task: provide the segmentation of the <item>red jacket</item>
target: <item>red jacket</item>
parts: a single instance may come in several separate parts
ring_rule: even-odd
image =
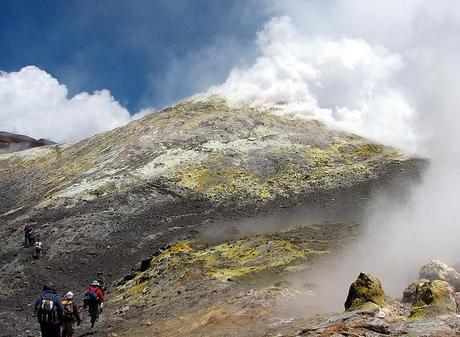
[[[95,292],[101,302],[105,301],[104,300],[104,294],[101,290],[100,288],[96,287],[92,287],[88,288],[86,292],[93,291]]]

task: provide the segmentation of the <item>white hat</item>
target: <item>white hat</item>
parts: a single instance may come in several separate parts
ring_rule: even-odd
[[[96,280],[94,280],[91,284],[91,286],[100,286],[100,283]]]
[[[70,290],[65,296],[66,299],[73,299],[74,295]]]

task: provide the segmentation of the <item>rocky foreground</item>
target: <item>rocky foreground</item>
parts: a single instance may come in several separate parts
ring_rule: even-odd
[[[330,252],[338,249],[359,236],[360,230],[358,225],[335,224],[331,225],[304,225],[280,232],[250,236],[213,244],[204,244],[198,241],[181,241],[167,247],[154,256],[137,264],[132,271],[116,284],[112,295],[111,312],[104,322],[103,329],[119,336],[248,336],[276,335],[282,333],[295,332],[302,320],[302,316],[289,312],[288,308],[306,304],[312,290],[302,286],[296,288],[289,280],[290,276],[304,274],[315,265],[322,263]]]
[[[418,280],[409,285],[404,291],[400,299],[391,299],[386,297],[380,281],[372,275],[361,273],[351,286],[345,304],[346,313],[333,315],[319,320],[295,335],[347,336],[460,336],[460,294],[459,289],[460,274],[454,269],[439,261],[434,260],[421,267]]]
[[[421,267],[418,280],[409,285],[398,299],[387,297],[380,281],[373,275],[361,273],[348,289],[348,297],[344,288],[344,312],[312,315],[298,309],[303,308],[315,309],[314,304],[324,299],[315,295],[317,285],[308,283],[308,274],[314,271],[315,265],[327,263],[328,254],[346,246],[346,242],[357,239],[360,235],[359,225],[336,224],[334,240],[329,237],[325,228],[335,226],[299,226],[286,231],[250,237],[213,245],[203,245],[196,242],[183,241],[167,247],[156,255],[137,264],[132,271],[115,285],[109,312],[99,329],[109,336],[328,336],[458,336],[460,332],[460,273],[441,262],[433,260]],[[294,284],[295,276],[305,279],[303,284]]]
[[[245,300],[245,291],[249,291],[255,299],[268,297],[278,292],[290,297],[274,280],[283,282],[285,274],[308,266],[335,249],[353,225],[335,225],[361,223],[366,206],[375,194],[385,190],[403,196],[410,182],[419,177],[426,161],[355,135],[330,129],[318,121],[281,116],[277,107],[263,108],[230,105],[219,96],[185,101],[114,130],[100,134],[75,144],[51,145],[0,155],[0,260],[0,336],[34,336],[36,325],[30,314],[30,304],[45,280],[53,280],[61,293],[70,290],[78,293],[102,270],[111,283],[127,275],[138,261],[145,260],[138,275],[128,276],[110,293],[106,317],[98,333],[102,336],[116,327],[123,333],[118,317],[127,328],[132,324],[142,334],[138,324],[154,329],[167,327],[166,321],[159,327],[155,317],[169,316],[175,322],[179,314],[170,305],[178,295],[184,308],[207,297],[210,303],[223,303],[228,309],[208,307],[210,322],[219,321],[219,313],[238,312],[235,308],[264,307]],[[24,223],[31,221],[45,247],[45,257],[32,262],[31,251],[22,246]],[[234,323],[247,326],[260,322],[259,326],[270,326],[271,308],[257,316],[243,310]],[[177,269],[166,269],[159,278],[152,269],[162,260],[177,265]],[[194,291],[189,295],[185,289],[177,288],[174,280],[190,279]],[[320,230],[305,229],[296,232],[283,231],[306,223],[319,225]],[[139,294],[153,293],[152,302],[136,306]],[[247,285],[247,277],[267,285],[266,289]],[[219,335],[219,331],[203,326],[200,335]],[[160,330],[166,335],[175,335],[175,325],[169,330]],[[226,301],[228,288],[235,300]],[[310,241],[301,241],[306,230]],[[195,322],[193,312],[186,322]],[[132,303],[124,305],[123,296]]]

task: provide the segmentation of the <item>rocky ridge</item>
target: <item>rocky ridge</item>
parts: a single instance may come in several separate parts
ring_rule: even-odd
[[[55,143],[49,140],[45,139],[36,139],[23,135],[6,132],[0,131],[0,154],[3,153],[19,151],[36,147],[55,144]]]

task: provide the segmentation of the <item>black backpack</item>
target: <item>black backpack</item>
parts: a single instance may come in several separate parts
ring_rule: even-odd
[[[41,296],[41,301],[38,306],[37,310],[37,314],[38,322],[41,323],[54,324],[59,321],[58,320],[57,306],[56,306],[55,302],[54,302],[57,296],[55,293],[51,298],[48,296]]]

